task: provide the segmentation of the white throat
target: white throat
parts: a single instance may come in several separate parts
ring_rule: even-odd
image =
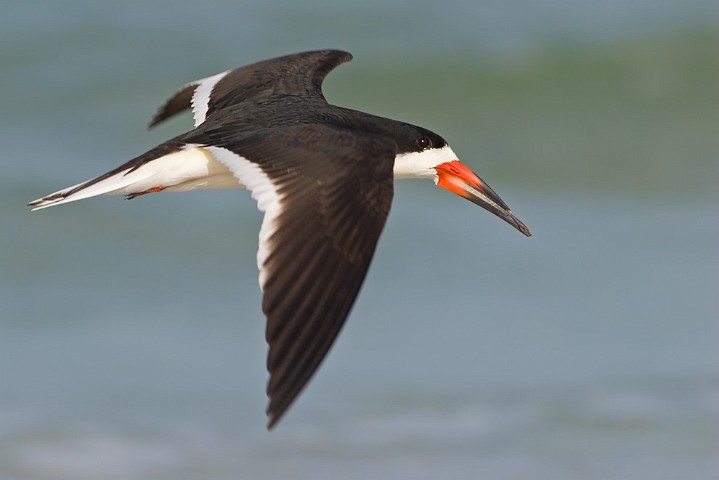
[[[434,178],[437,174],[435,169],[438,165],[459,159],[448,145],[446,146],[439,148],[435,148],[424,150],[420,152],[413,152],[398,154],[395,158],[394,169],[393,171],[395,179],[408,178]]]

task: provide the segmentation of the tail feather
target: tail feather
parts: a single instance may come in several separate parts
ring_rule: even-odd
[[[99,177],[58,191],[41,198],[29,202],[28,206],[32,207],[32,211],[79,200],[99,195],[122,194],[133,193],[126,190],[134,184],[142,180],[136,175],[130,175],[129,170],[125,170],[98,181]]]
[[[216,160],[209,151],[199,145],[187,145],[174,142],[169,142],[159,146],[107,173],[82,183],[58,191],[28,203],[32,211],[100,195],[111,195],[116,194],[135,195],[158,189],[181,191],[199,188],[241,188],[240,184],[232,176],[230,171]]]

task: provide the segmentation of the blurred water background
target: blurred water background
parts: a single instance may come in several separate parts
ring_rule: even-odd
[[[0,143],[2,147],[0,258],[0,479],[471,479],[710,479],[719,473],[719,194],[719,13],[714,0],[368,1],[250,2],[32,1],[5,3],[0,18]],[[189,115],[147,133],[144,127],[156,108],[182,83],[264,58],[314,48],[343,48],[356,58],[331,74],[324,87],[329,101],[426,126],[447,138],[461,159],[489,182],[535,234],[529,240],[481,209],[425,182],[398,183],[393,210],[363,291],[340,338],[319,373],[273,433],[264,430],[265,347],[255,257],[260,216],[246,191],[151,195],[130,202],[104,197],[30,214],[23,205],[30,200],[104,172],[191,126]]]

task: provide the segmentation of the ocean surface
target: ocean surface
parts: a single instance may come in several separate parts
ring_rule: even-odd
[[[0,256],[0,480],[91,479],[533,479],[561,480],[716,479],[719,467],[719,14],[713,0],[655,1],[375,2],[175,2],[171,8],[159,1],[101,3],[75,0],[60,2],[27,1],[5,6],[0,21],[0,144],[2,148]],[[332,47],[350,50],[356,58],[328,76],[324,91],[331,102],[423,125],[444,135],[460,158],[491,185],[535,234],[528,239],[485,211],[424,181],[398,181],[393,209],[362,292],[339,339],[314,379],[272,433],[265,430],[265,346],[255,256],[261,217],[247,191],[152,194],[132,201],[106,196],[29,214],[26,202],[107,171],[192,125],[187,115],[147,133],[145,126],[157,107],[183,83],[239,65],[295,51]]]

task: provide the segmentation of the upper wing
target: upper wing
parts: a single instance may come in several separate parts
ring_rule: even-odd
[[[247,186],[265,214],[260,233],[258,260],[261,287],[264,293],[263,310],[267,318],[266,339],[269,345],[267,366],[270,376],[267,392],[270,400],[267,410],[270,428],[278,421],[319,366],[344,322],[361,286],[389,212],[393,193],[392,171],[396,148],[394,141],[374,134],[360,134],[335,127],[300,125],[272,131],[272,142],[264,131],[247,138],[233,138],[229,131],[226,138],[213,138],[206,148],[235,174],[240,182]]]
[[[331,70],[352,58],[351,53],[335,50],[321,50],[301,53],[275,58],[227,71],[192,82],[184,86],[161,107],[148,125],[152,127],[192,106],[195,126],[199,125],[214,111],[230,105],[237,104],[252,98],[275,94],[316,97],[323,98],[321,87],[322,81]]]

